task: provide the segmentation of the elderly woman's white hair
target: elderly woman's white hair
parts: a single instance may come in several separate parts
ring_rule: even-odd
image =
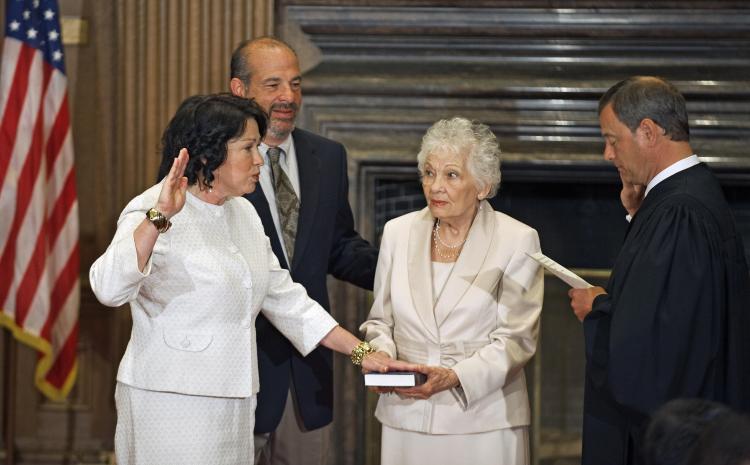
[[[500,165],[500,150],[496,138],[487,125],[466,119],[462,117],[455,117],[451,119],[439,120],[430,127],[423,137],[421,147],[417,157],[420,175],[424,175],[424,166],[429,155],[441,155],[447,153],[466,157],[466,165],[477,186],[480,191],[489,186],[488,198],[494,197],[498,190],[501,178]]]

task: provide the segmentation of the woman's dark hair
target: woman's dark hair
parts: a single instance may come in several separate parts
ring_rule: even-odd
[[[174,159],[182,148],[188,148],[189,160],[185,172],[189,185],[196,184],[201,174],[202,182],[210,188],[214,179],[213,171],[227,159],[227,142],[242,135],[250,118],[257,123],[261,137],[265,134],[267,126],[267,117],[264,111],[252,100],[224,93],[205,95],[197,95],[189,97],[182,102],[162,135],[162,159],[159,171],[159,180],[168,174]]]

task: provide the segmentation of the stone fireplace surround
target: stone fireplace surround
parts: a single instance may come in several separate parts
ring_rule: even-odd
[[[496,210],[506,213],[534,227],[539,233],[543,252],[563,264],[570,267],[596,285],[604,285],[626,229],[625,212],[619,202],[619,179],[613,167],[606,165],[555,166],[510,161],[503,166],[503,183],[497,196],[490,202]],[[584,363],[582,330],[570,309],[566,285],[553,276],[547,275],[545,279],[545,295],[538,352],[526,368],[533,414],[532,441],[535,459],[540,463],[573,464],[579,454],[582,414]],[[362,235],[378,244],[385,222],[392,218],[425,207],[425,202],[413,163],[361,162],[358,169],[358,221]],[[733,206],[750,257],[750,182],[747,170],[714,168],[722,181],[727,196]],[[379,425],[371,416],[366,419],[369,441],[375,441]],[[366,305],[359,321],[366,317]]]
[[[661,75],[674,82],[688,98],[693,149],[718,173],[746,241],[750,245],[750,160],[746,152],[750,136],[750,4],[735,1],[535,0],[477,0],[469,3],[441,0],[278,0],[276,30],[300,53],[305,91],[300,126],[344,143],[349,153],[350,198],[359,232],[376,244],[386,220],[424,205],[416,171],[416,155],[423,132],[437,119],[460,115],[487,123],[498,137],[503,154],[503,184],[492,206],[538,229],[544,252],[598,284],[604,284],[625,230],[624,210],[619,204],[619,180],[615,170],[600,156],[603,147],[596,112],[598,97],[615,82],[632,75]],[[567,288],[550,276],[546,280],[539,353],[527,367],[533,407],[532,452],[534,465],[567,465],[576,463],[580,448],[583,353],[580,325],[568,309]],[[371,413],[375,398],[363,389],[359,374],[337,358],[333,464],[379,464],[379,425]],[[369,294],[330,280],[334,317],[354,331],[368,313]]]

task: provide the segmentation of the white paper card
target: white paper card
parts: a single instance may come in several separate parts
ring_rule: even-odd
[[[594,287],[579,276],[540,252],[532,254],[527,254],[528,256],[536,261],[546,269],[573,288],[580,289]]]

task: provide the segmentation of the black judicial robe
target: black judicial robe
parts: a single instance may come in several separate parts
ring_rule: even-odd
[[[750,328],[750,282],[744,248],[731,212],[716,178],[705,165],[699,164],[665,179],[651,190],[629,225],[624,243],[613,268],[606,294],[596,298],[591,312],[584,320],[586,367],[582,465],[640,464],[641,435],[650,414],[668,400],[680,397],[694,397],[715,400],[747,412],[750,394]]]

